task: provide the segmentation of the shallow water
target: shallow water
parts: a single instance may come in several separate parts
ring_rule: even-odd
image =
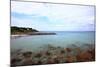
[[[88,44],[94,44],[95,42],[95,32],[71,32],[59,31],[61,32],[55,31],[56,35],[34,35],[30,36],[20,37],[15,39],[11,39],[11,51],[15,50],[16,49],[33,50],[31,51],[40,50],[44,45],[44,47],[49,44],[55,46],[67,47],[68,46],[72,44],[79,45],[83,45],[87,43]]]

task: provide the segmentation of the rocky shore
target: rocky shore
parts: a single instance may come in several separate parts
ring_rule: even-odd
[[[30,65],[34,65],[49,64],[64,63],[69,63],[80,62],[95,61],[95,49],[94,45],[87,44],[83,45],[87,47],[86,49],[82,49],[79,47],[78,46],[74,47],[64,47],[66,48],[61,47],[57,47],[50,45],[47,46],[45,50],[43,50],[36,52],[32,51],[34,52],[30,51],[25,51],[25,52],[20,49],[21,50],[16,50],[15,52],[11,52],[11,66],[21,66]]]

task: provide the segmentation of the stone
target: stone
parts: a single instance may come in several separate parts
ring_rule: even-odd
[[[41,53],[37,53],[35,56],[35,57],[39,58],[43,55]]]
[[[91,61],[92,57],[91,53],[87,52],[88,51],[84,51],[80,53],[77,55],[77,60],[81,62]]]
[[[26,58],[28,59],[23,59],[21,63],[21,65],[32,65],[33,63],[32,59],[30,58]]]
[[[71,63],[76,61],[76,57],[74,56],[67,56],[67,60],[66,61],[67,63]]]
[[[32,52],[24,52],[23,55],[25,58],[31,57],[32,56]]]
[[[70,48],[66,48],[67,53],[68,52],[71,52],[73,50]]]

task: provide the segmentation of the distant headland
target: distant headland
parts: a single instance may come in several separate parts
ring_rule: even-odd
[[[24,27],[11,26],[11,35],[55,35],[57,33],[51,32],[41,32],[35,29],[30,28],[26,27],[28,28]]]

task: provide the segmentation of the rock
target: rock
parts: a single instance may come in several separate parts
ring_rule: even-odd
[[[64,54],[66,52],[63,50],[61,50],[61,54]]]
[[[59,59],[58,58],[54,58],[54,63],[59,63]]]
[[[52,60],[53,59],[57,58],[57,55],[53,55],[55,56],[52,56]]]
[[[43,63],[39,60],[37,65],[39,65]]]
[[[22,59],[15,58],[11,59],[11,65],[15,65],[13,66],[18,65],[15,63],[22,61],[20,60]]]
[[[50,58],[49,58],[47,62],[47,64],[54,64],[55,63],[54,59]]]
[[[69,63],[76,62],[76,57],[74,56],[67,56],[67,58],[66,62]]]
[[[33,58],[32,61],[33,59],[33,64],[36,65],[37,65],[39,60],[41,59],[38,58]]]
[[[94,59],[95,61],[95,49],[91,49],[93,50],[88,50],[89,53],[91,53],[93,61]]]
[[[67,53],[68,52],[71,52],[73,50],[70,48],[66,48]]]
[[[79,54],[81,51],[81,49],[79,48],[75,48],[75,49]]]
[[[91,61],[92,57],[91,53],[87,52],[89,51],[85,51],[80,53],[75,57],[77,57],[77,61],[83,61],[81,62]]]
[[[43,64],[47,64],[48,58],[44,58],[42,59],[41,60],[42,65]]]
[[[35,56],[35,57],[39,58],[43,55],[41,53],[37,53]]]
[[[52,55],[51,54],[51,53],[47,51],[47,52],[44,53],[48,56]]]
[[[24,52],[23,55],[25,58],[28,58],[32,56],[32,52]]]
[[[27,59],[23,59],[21,63],[21,65],[31,65],[35,62],[32,61],[32,58],[25,58]]]

